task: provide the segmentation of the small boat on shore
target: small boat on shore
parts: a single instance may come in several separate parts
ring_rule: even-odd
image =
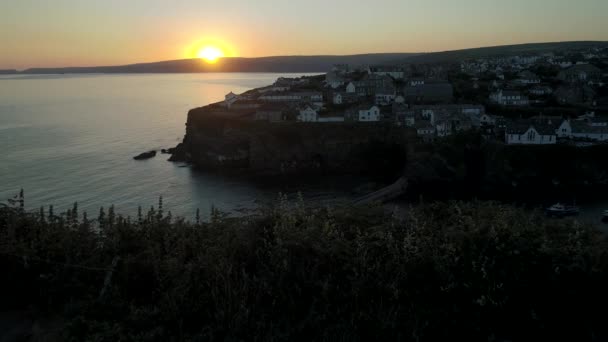
[[[549,216],[559,217],[574,216],[578,215],[580,212],[580,208],[576,206],[572,205],[573,206],[566,205],[560,204],[562,203],[557,203],[545,209],[546,214]]]
[[[156,156],[157,152],[155,151],[148,151],[150,152],[145,152],[133,157],[133,159],[138,160],[143,160],[152,158]]]

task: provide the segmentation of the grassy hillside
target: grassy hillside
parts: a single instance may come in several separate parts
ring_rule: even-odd
[[[608,46],[608,42],[596,41],[577,41],[573,42],[560,42],[538,43],[499,46],[447,51],[424,54],[410,57],[400,60],[401,63],[443,63],[458,62],[462,60],[489,57],[496,57],[508,55],[529,54],[535,54],[549,52],[557,52],[567,50],[585,49],[595,47],[604,47]]]
[[[0,313],[27,311],[32,331],[20,320],[0,332],[0,339],[26,341],[30,338],[47,341],[83,341],[361,341],[373,340],[434,341],[458,340],[475,341],[565,340],[576,341],[605,340],[608,336],[604,310],[608,303],[608,250],[605,237],[594,229],[569,221],[555,221],[508,206],[486,203],[453,203],[416,206],[400,217],[387,214],[382,207],[310,207],[303,202],[291,203],[283,200],[250,216],[231,219],[214,210],[209,221],[189,223],[172,217],[160,206],[131,219],[118,216],[113,209],[101,211],[97,219],[83,217],[76,206],[63,215],[44,208],[38,213],[25,212],[22,199],[16,199],[14,207],[0,207],[0,265],[4,273],[0,287]]]

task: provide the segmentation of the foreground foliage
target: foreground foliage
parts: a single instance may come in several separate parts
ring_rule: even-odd
[[[348,208],[313,208],[282,201],[245,218],[229,218],[214,210],[209,221],[190,223],[168,217],[159,207],[133,219],[117,216],[112,208],[93,221],[79,216],[77,207],[60,216],[41,208],[40,213],[27,213],[19,203],[11,207],[0,207],[0,263],[4,275],[0,287],[2,311],[33,307],[44,313],[64,316],[61,338],[68,341],[289,340],[484,340],[602,340],[608,337],[604,311],[607,306],[608,269],[605,238],[595,230],[570,221],[554,221],[511,207],[488,203],[450,203],[422,205],[399,217],[389,216],[382,207]]]

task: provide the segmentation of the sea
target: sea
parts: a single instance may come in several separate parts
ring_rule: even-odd
[[[214,207],[228,213],[237,214],[276,201],[281,195],[330,202],[341,196],[334,189],[285,187],[262,185],[231,175],[224,175],[197,170],[184,164],[167,162],[168,155],[158,154],[155,158],[138,162],[131,157],[145,151],[175,147],[184,138],[187,110],[223,100],[225,94],[230,92],[239,93],[255,88],[271,84],[279,77],[294,77],[302,75],[265,73],[219,73],[215,74],[138,74],[10,75],[0,76],[0,204],[24,190],[26,207],[31,210],[53,205],[55,212],[68,209],[77,201],[79,209],[95,215],[101,207],[115,206],[117,212],[132,216],[140,206],[145,210],[157,204],[162,195],[164,210],[189,219],[193,219],[198,208],[204,217]]]
[[[136,161],[132,157],[142,152],[173,147],[184,139],[187,110],[220,101],[230,92],[239,93],[273,83],[277,78],[303,76],[298,74],[250,73],[210,73],[206,74],[110,74],[44,75],[0,75],[0,204],[24,190],[26,208],[32,210],[53,205],[56,212],[68,209],[78,202],[79,210],[94,215],[103,207],[115,206],[117,212],[127,215],[135,215],[139,206],[144,210],[157,205],[162,195],[164,211],[192,220],[198,208],[205,218],[214,207],[235,216],[275,202],[281,196],[294,199],[301,197],[306,201],[329,204],[353,198],[349,186],[301,186],[257,183],[245,178],[208,172],[177,163],[167,162],[168,155],[160,154],[150,160]],[[608,200],[604,203],[585,204],[579,220],[600,225],[602,211],[608,209]],[[608,225],[603,224],[603,230],[608,231]]]

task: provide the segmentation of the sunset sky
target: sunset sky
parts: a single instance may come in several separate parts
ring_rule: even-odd
[[[226,55],[249,57],[280,55],[346,54],[382,52],[421,52],[531,42],[581,40],[608,40],[608,0],[377,0],[373,1],[345,0],[233,0],[229,1],[179,0],[2,0],[0,7],[0,68],[14,68],[127,64],[195,57],[198,50],[207,45],[219,46]]]

